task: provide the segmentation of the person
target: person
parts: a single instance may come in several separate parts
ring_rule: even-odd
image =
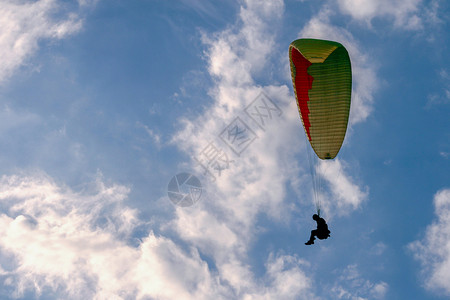
[[[315,214],[311,217],[317,222],[317,229],[311,231],[311,235],[309,241],[304,244],[306,245],[310,245],[314,244],[315,237],[316,237],[322,240],[322,239],[326,239],[330,236],[330,232],[327,225],[326,221],[317,214]]]

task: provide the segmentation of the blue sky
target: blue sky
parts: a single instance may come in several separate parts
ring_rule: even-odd
[[[60,1],[53,0],[21,1],[1,0],[0,5],[0,211],[0,299],[422,299],[447,299],[450,295],[450,114],[449,3],[443,0],[212,1],[116,1],[94,0]],[[296,105],[289,71],[288,46],[293,40],[303,37],[336,40],[348,49],[352,63],[353,87],[349,128],[341,151],[335,161],[316,165],[323,182],[322,210],[333,236],[310,247],[304,245],[315,225],[311,217],[315,210],[304,132]],[[195,175],[203,186],[202,196],[194,206],[182,207],[172,204],[166,191],[172,176],[184,172]],[[247,125],[249,141],[238,146],[230,142],[226,129]],[[272,118],[252,119],[251,110],[263,100],[272,110]],[[221,157],[222,170],[201,167],[209,150]]]

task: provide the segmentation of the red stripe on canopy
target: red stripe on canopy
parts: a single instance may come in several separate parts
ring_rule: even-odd
[[[295,67],[295,85],[297,97],[298,104],[307,135],[311,142],[310,127],[311,125],[309,119],[309,110],[308,106],[309,96],[308,91],[312,88],[312,84],[314,79],[307,71],[309,67],[312,63],[305,58],[298,50],[292,47],[292,61]]]

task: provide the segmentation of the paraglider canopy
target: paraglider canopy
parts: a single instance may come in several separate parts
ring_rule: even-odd
[[[306,135],[316,155],[321,159],[333,159],[338,154],[344,139],[348,123],[351,97],[352,79],[350,59],[347,50],[339,43],[331,41],[312,39],[297,39],[290,44],[289,51],[291,74],[298,107]]]

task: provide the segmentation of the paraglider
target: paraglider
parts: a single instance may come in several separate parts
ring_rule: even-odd
[[[347,50],[340,43],[331,41],[314,39],[299,39],[292,42],[289,47],[289,55],[292,80],[298,108],[307,139],[317,158],[324,160],[334,159],[340,150],[346,133],[348,123],[351,99],[352,81],[351,64]],[[317,214],[313,216],[318,224],[317,232],[313,233],[320,239],[329,237],[329,230],[324,219],[320,218],[321,200],[321,178],[316,172],[316,167],[313,162],[313,158],[309,158]],[[305,244],[313,244],[314,237],[312,232],[310,241]],[[325,224],[327,230],[321,230],[324,226],[320,224]]]
[[[314,214],[312,218],[317,222],[317,228],[316,230],[312,230],[311,233],[309,241],[306,242],[305,245],[309,245],[314,244],[315,237],[316,237],[322,240],[322,239],[326,239],[331,236],[330,235],[331,232],[329,230],[325,220],[318,215],[319,214]]]

